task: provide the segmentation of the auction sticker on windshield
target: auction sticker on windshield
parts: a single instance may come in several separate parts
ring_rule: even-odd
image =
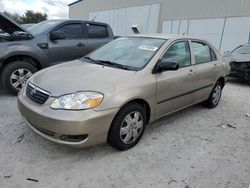
[[[156,47],[148,45],[143,45],[139,46],[139,49],[151,51],[155,51],[154,52],[158,50],[158,47]]]

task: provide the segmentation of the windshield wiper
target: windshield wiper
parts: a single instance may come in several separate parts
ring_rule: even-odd
[[[93,63],[102,65],[104,64],[99,61],[94,59],[93,59],[90,57],[87,56],[85,57],[84,58],[93,62]]]
[[[107,65],[118,68],[126,70],[133,70],[132,67],[131,67],[124,65],[116,63],[109,61],[101,60],[97,60],[100,62],[106,65]]]
[[[109,61],[101,60],[97,60],[87,56],[88,57],[84,57],[87,59],[97,64],[101,65],[114,67],[119,68],[125,70],[134,70],[137,68],[128,66],[120,64],[119,64]]]

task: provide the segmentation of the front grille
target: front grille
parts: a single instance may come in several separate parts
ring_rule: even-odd
[[[239,69],[243,70],[250,69],[250,62],[231,62],[230,64],[232,69],[241,70]]]
[[[44,104],[48,99],[50,97],[50,93],[30,83],[29,82],[26,89],[26,93],[27,97],[31,99],[31,100],[40,104]]]

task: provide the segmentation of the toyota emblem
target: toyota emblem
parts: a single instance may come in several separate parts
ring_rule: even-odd
[[[37,92],[35,88],[31,90],[31,94],[32,96],[36,95]]]

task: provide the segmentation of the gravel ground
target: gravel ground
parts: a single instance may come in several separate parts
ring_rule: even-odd
[[[144,187],[197,188],[203,187],[208,188],[222,188],[226,187],[235,188],[248,188],[250,181],[250,120],[247,116],[250,112],[250,86],[233,81],[226,85],[220,105],[216,109],[210,110],[198,105],[187,109],[158,121],[148,127],[140,143],[133,149],[123,152],[119,152],[107,145],[98,146],[87,149],[73,149],[54,144],[38,136],[26,127],[17,109],[16,98],[0,91],[0,187],[4,188],[65,187],[86,188],[103,187]],[[38,180],[37,182],[27,180],[27,178]]]

